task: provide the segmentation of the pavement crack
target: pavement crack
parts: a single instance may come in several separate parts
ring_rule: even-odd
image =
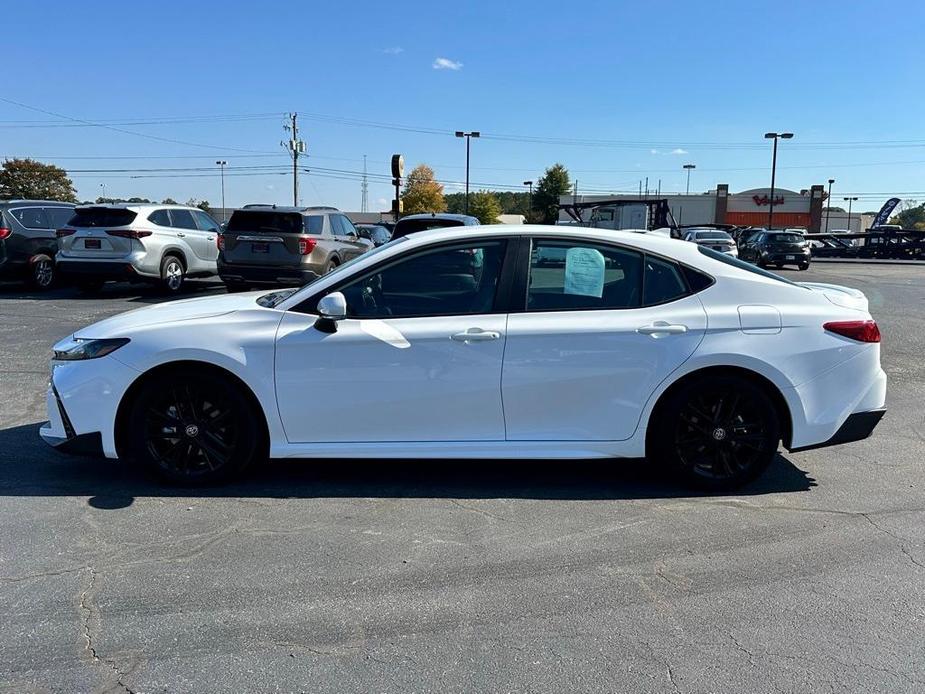
[[[674,690],[677,694],[681,694],[681,690],[677,682],[676,682],[673,669],[669,661],[667,659],[665,660],[666,674],[669,682],[672,686]]]
[[[88,566],[83,568],[87,572],[89,579],[86,587],[79,596],[79,605],[82,616],[81,621],[82,635],[86,643],[85,649],[95,663],[102,665],[110,671],[109,680],[114,680],[111,686],[104,687],[104,691],[111,691],[115,689],[126,692],[126,694],[135,694],[135,692],[122,681],[126,674],[120,670],[112,660],[102,658],[97,651],[94,641],[94,636],[91,623],[94,619],[100,620],[99,609],[94,605],[92,596],[96,581],[97,573],[92,567]]]
[[[858,514],[865,519],[870,525],[880,532],[888,536],[896,541],[902,554],[906,556],[912,564],[920,568],[925,569],[925,564],[916,559],[906,547],[904,543],[907,540],[877,523],[869,514],[865,513]]]
[[[509,520],[503,517],[481,509],[464,504],[458,500],[454,499],[449,499],[450,502],[455,505],[464,510],[497,520],[504,522],[510,522]]]

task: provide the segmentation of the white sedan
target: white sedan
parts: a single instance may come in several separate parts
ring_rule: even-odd
[[[267,458],[443,458],[552,459],[648,457],[692,485],[727,490],[755,478],[773,459],[780,443],[792,451],[853,441],[869,436],[884,412],[886,377],[880,365],[880,334],[862,293],[840,286],[792,282],[702,246],[655,235],[582,228],[492,226],[426,231],[387,243],[296,291],[226,295],[172,302],[132,311],[91,325],[55,346],[44,439],[54,446],[132,460],[179,484],[215,482]]]

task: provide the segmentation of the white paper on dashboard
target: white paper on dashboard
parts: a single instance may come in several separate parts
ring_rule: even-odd
[[[603,254],[595,249],[578,247],[569,249],[566,254],[564,292],[565,294],[597,297],[602,298],[605,275],[605,260]]]

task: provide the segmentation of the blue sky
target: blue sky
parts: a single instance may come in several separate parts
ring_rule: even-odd
[[[768,185],[770,148],[761,135],[768,130],[793,131],[797,137],[781,145],[777,185],[797,190],[835,177],[834,197],[860,193],[862,209],[877,209],[888,195],[925,198],[925,108],[923,2],[865,3],[780,1],[775,3],[611,2],[569,4],[534,2],[390,3],[162,2],[18,3],[4,9],[4,87],[0,99],[0,156],[31,156],[69,169],[83,199],[107,195],[207,199],[215,206],[221,195],[215,160],[228,160],[227,203],[291,202],[291,177],[281,173],[289,160],[281,148],[283,113],[297,110],[308,149],[301,202],[359,210],[362,156],[369,158],[371,210],[389,204],[388,156],[401,151],[410,166],[425,161],[447,182],[464,180],[465,149],[452,130],[480,130],[487,137],[473,142],[471,179],[477,187],[519,188],[555,161],[566,164],[583,192],[635,190],[643,177],[667,191],[684,191],[683,163],[696,163],[690,188],[700,192],[726,181],[733,191]],[[204,169],[165,172],[149,169]]]

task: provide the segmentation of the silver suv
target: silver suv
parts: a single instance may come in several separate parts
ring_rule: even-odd
[[[219,240],[221,250],[218,261],[219,274],[230,291],[241,291],[253,286],[299,286],[313,280],[374,247],[373,242],[361,237],[351,221],[334,207],[283,207],[268,205],[249,205],[233,212]]]
[[[59,249],[56,258],[57,266],[62,275],[70,275],[78,286],[86,290],[97,290],[105,281],[147,281],[161,284],[168,292],[178,293],[187,277],[203,277],[217,274],[219,224],[210,216],[199,209],[188,206],[120,203],[116,204],[78,206],[68,226],[57,231]]]

